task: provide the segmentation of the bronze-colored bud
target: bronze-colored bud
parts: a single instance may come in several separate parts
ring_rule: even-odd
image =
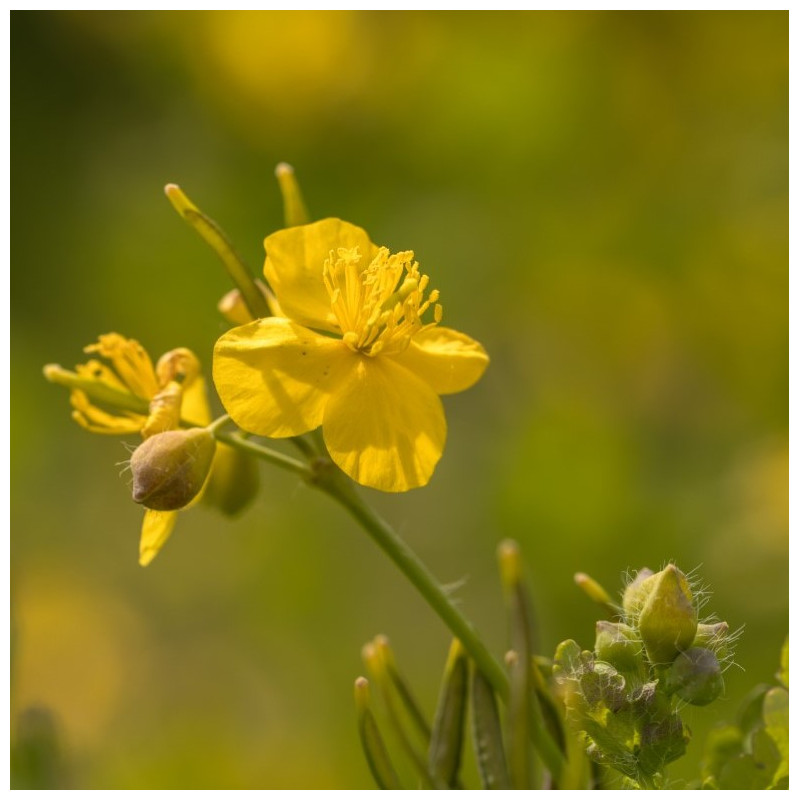
[[[692,705],[702,706],[712,702],[719,697],[724,689],[724,682],[719,661],[711,650],[699,647],[692,647],[678,655],[666,675],[666,689]]]
[[[201,490],[211,467],[216,447],[214,436],[206,428],[193,428],[186,430],[167,431],[147,438],[133,453],[130,464],[133,477],[132,497],[134,501],[154,510],[163,511],[177,510],[189,504]]]
[[[680,652],[690,647],[696,635],[698,623],[697,611],[693,601],[692,593],[685,575],[673,564],[669,564],[664,570],[644,580],[639,588],[646,596],[638,617],[638,630],[649,660],[654,664],[671,663]]]

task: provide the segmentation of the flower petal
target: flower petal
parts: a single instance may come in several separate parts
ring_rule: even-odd
[[[139,562],[141,566],[146,566],[154,559],[169,537],[177,520],[178,512],[174,511],[157,511],[146,509],[144,517],[140,541],[140,549]]]
[[[323,423],[324,439],[332,458],[342,470],[360,484],[385,491],[398,492],[425,485],[429,480],[442,453],[446,437],[446,423],[440,399],[429,385],[391,359],[359,357],[342,380],[327,406]]]
[[[146,421],[146,417],[121,410],[118,414],[112,414],[92,404],[86,393],[80,390],[73,390],[70,395],[70,400],[73,407],[72,418],[89,432],[118,435],[123,434],[138,433]]]
[[[264,269],[265,276],[276,296],[282,312],[291,319],[306,326],[335,332],[339,330],[336,319],[331,309],[331,300],[323,281],[323,266],[326,259],[340,247],[349,248],[358,247],[362,256],[361,264],[367,267],[379,249],[371,242],[367,233],[361,228],[336,218],[327,218],[311,224],[284,229],[276,232],[266,238],[264,243],[267,254]]]
[[[205,378],[198,377],[185,387],[181,407],[181,417],[190,422],[201,425],[208,425],[211,421],[211,414],[206,391]]]
[[[339,340],[318,334],[287,319],[271,317],[260,320],[227,332],[216,342],[213,365],[213,378],[222,403],[238,426],[255,434],[278,438],[302,434],[319,426],[322,422],[325,405],[345,366],[355,355]]]
[[[424,330],[415,335],[409,347],[401,353],[392,357],[427,383],[439,394],[447,394],[459,392],[467,389],[479,380],[489,363],[489,358],[484,349],[478,342],[459,332],[442,326],[436,326]]]

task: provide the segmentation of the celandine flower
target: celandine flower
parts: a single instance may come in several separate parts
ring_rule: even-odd
[[[412,251],[390,254],[388,249],[374,245],[364,230],[339,219],[327,219],[312,224],[284,229],[266,238],[265,276],[275,294],[282,316],[258,320],[225,333],[215,345],[213,372],[215,385],[226,410],[240,427],[255,434],[278,438],[303,434],[321,425],[325,443],[334,462],[358,483],[386,491],[403,491],[427,484],[441,455],[446,439],[446,423],[440,395],[466,390],[480,378],[489,361],[482,345],[465,335],[440,325],[442,313],[437,290],[428,291],[429,277],[420,273]]]
[[[172,350],[161,357],[155,367],[146,351],[138,342],[115,333],[100,336],[98,342],[85,348],[85,352],[99,355],[110,363],[95,359],[75,368],[79,376],[96,381],[114,391],[131,394],[149,402],[149,415],[117,410],[110,412],[103,409],[83,391],[74,388],[69,397],[73,406],[73,418],[83,427],[95,433],[114,434],[140,433],[145,438],[177,428],[182,417],[200,425],[207,425],[211,420],[204,383],[198,359],[190,350],[183,348]],[[146,509],[141,532],[139,561],[143,567],[152,561],[171,534],[179,512]]]

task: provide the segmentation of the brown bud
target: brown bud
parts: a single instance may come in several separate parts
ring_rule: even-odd
[[[151,509],[161,511],[177,510],[189,504],[201,490],[211,467],[216,447],[214,436],[206,428],[191,428],[193,429],[168,431],[149,437],[134,451],[130,464],[133,477],[133,500]]]

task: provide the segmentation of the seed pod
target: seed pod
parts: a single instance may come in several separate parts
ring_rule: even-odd
[[[664,570],[644,580],[639,590],[646,595],[638,619],[638,629],[650,662],[654,664],[664,664],[672,662],[679,652],[691,646],[696,634],[698,622],[697,613],[686,576],[674,565],[670,563]]]
[[[358,729],[363,751],[374,779],[380,789],[401,789],[397,775],[391,762],[384,742],[370,707],[369,682],[363,677],[359,677],[355,683],[354,691],[358,722]]]
[[[678,655],[667,672],[666,679],[667,690],[689,703],[698,706],[707,705],[719,697],[725,687],[719,662],[711,650],[699,647],[692,647]]]
[[[493,689],[481,672],[472,664],[471,700],[472,704],[472,723],[474,747],[483,789],[510,789],[511,785],[506,764],[501,725]]]
[[[134,451],[130,464],[133,477],[132,500],[154,510],[161,511],[177,510],[189,504],[201,490],[211,467],[216,447],[214,436],[206,428],[194,428],[187,430],[168,431],[149,437]]]
[[[461,761],[467,703],[469,664],[466,652],[458,640],[454,639],[451,644],[440,691],[429,750],[429,769],[434,778],[439,779],[453,789],[456,784]]]

